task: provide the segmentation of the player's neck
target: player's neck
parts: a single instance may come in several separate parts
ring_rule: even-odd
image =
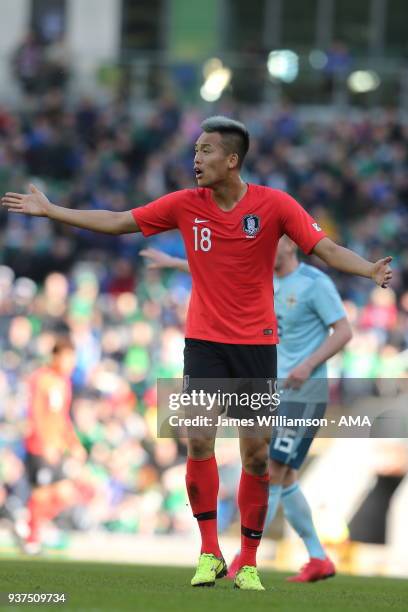
[[[59,376],[63,374],[62,373],[57,363],[56,363],[52,361],[48,364],[49,369]]]
[[[220,183],[212,187],[212,195],[215,202],[223,211],[231,211],[236,205],[245,195],[248,188],[247,184],[243,181],[239,175],[232,178],[227,181]]]
[[[296,256],[285,261],[281,267],[280,266],[279,270],[275,270],[275,275],[280,278],[287,276],[293,272],[297,269],[300,263]]]

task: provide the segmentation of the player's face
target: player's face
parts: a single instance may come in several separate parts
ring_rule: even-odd
[[[209,133],[203,132],[198,139],[195,146],[194,167],[197,183],[199,187],[211,187],[225,180],[228,176],[229,171],[236,166],[236,160],[234,154],[227,154],[223,146],[221,135],[217,132]]]
[[[66,376],[70,376],[74,370],[76,362],[76,358],[75,351],[70,348],[66,348],[58,353],[54,358],[55,365],[60,373]]]

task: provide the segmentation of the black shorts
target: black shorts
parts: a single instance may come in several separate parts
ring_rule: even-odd
[[[266,379],[276,379],[277,373],[277,356],[276,345],[263,345],[231,344],[186,338],[184,352],[184,375],[193,378],[221,379],[225,378]]]
[[[33,487],[44,486],[65,479],[66,477],[63,472],[62,463],[52,465],[47,462],[39,455],[27,453],[25,460],[25,465],[29,482]]]
[[[194,408],[191,414],[196,416],[198,414],[214,418],[223,413],[228,417],[245,420],[254,418],[262,413],[267,414],[270,409],[270,399],[276,379],[277,359],[276,345],[250,345],[219,343],[210,341],[185,338],[183,392],[191,394],[195,392],[212,395],[218,398],[216,403],[209,413],[209,406],[199,403],[201,413],[198,408]],[[247,435],[265,436],[265,427],[259,432],[259,428],[251,427]],[[267,399],[266,403],[259,404],[260,395]],[[269,436],[269,427],[266,433]]]

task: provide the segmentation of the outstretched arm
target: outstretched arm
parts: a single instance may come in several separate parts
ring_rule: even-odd
[[[103,210],[99,211],[87,210],[76,210],[63,207],[52,204],[42,192],[37,189],[34,185],[30,185],[30,194],[23,194],[8,192],[1,198],[1,204],[11,212],[30,215],[47,217],[53,220],[68,224],[76,227],[109,234],[121,234],[141,231],[130,211],[118,212]]]
[[[338,270],[343,272],[357,275],[371,279],[378,285],[384,288],[388,287],[392,278],[392,271],[389,264],[392,260],[392,257],[388,256],[373,263],[361,257],[352,251],[338,245],[327,237],[325,237],[317,243],[312,252],[318,256],[330,266]]]
[[[151,269],[170,268],[189,273],[190,271],[188,261],[184,259],[173,257],[159,250],[151,248],[147,248],[140,251],[140,255],[150,260],[146,267]]]

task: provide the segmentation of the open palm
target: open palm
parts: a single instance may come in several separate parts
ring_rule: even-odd
[[[50,204],[50,202],[44,194],[33,185],[30,185],[30,194],[23,194],[8,192],[2,197],[1,202],[3,206],[7,208],[11,212],[20,213],[35,216],[47,216]]]
[[[387,288],[392,278],[392,272],[391,268],[389,264],[392,260],[392,257],[389,256],[384,258],[377,261],[373,266],[372,275],[372,279],[379,285],[384,288]]]

